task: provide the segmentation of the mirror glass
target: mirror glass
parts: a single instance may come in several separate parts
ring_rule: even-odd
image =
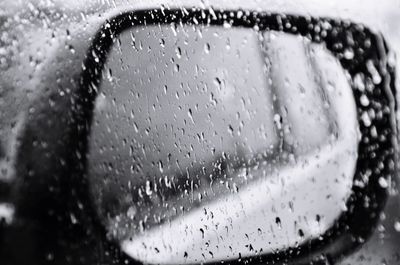
[[[345,204],[351,192],[356,163],[359,137],[355,103],[348,76],[338,62],[322,44],[314,44],[302,37],[284,33],[232,27],[171,24],[165,25],[132,27],[118,35],[110,51],[102,73],[103,78],[96,101],[88,154],[89,177],[92,196],[99,216],[108,233],[109,238],[119,243],[123,251],[136,260],[156,264],[187,264],[217,262],[271,253],[300,245],[323,236],[346,208]]]

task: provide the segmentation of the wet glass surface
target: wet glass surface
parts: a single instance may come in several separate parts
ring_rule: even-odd
[[[370,44],[369,40],[345,50],[339,60],[323,44],[316,44],[307,37],[273,31],[232,27],[227,14],[221,26],[186,25],[175,23],[131,27],[115,39],[101,73],[101,85],[93,87],[97,92],[87,154],[74,147],[76,135],[71,137],[76,126],[75,113],[83,113],[76,94],[83,82],[81,76],[86,67],[84,62],[96,34],[113,16],[129,11],[148,8],[166,11],[175,6],[185,14],[190,14],[192,5],[212,13],[220,9],[240,10],[237,18],[243,18],[247,9],[277,13],[283,21],[286,14],[300,14],[308,18],[327,17],[355,22],[357,30],[369,28],[378,36],[382,33],[389,50],[384,63],[396,67],[396,55],[400,50],[400,35],[397,29],[399,4],[394,1],[377,2],[352,0],[321,3],[317,1],[237,1],[227,2],[191,1],[183,4],[158,1],[143,2],[125,1],[4,1],[0,3],[0,264],[126,264],[134,259],[150,263],[179,264],[229,261],[253,264],[245,258],[271,254],[290,248],[289,254],[275,261],[295,262],[293,255],[312,239],[323,240],[340,213],[354,210],[345,206],[353,188],[365,186],[371,174],[388,167],[396,167],[398,163],[378,164],[365,173],[365,182],[353,181],[359,146],[369,139],[385,139],[374,124],[394,108],[395,97],[385,106],[364,95],[384,80],[376,64],[367,61],[366,67],[373,77],[369,84],[362,75],[351,76],[339,63],[350,62]],[[371,237],[353,237],[346,240],[363,244],[355,252],[345,253],[335,264],[399,264],[400,228],[398,174],[379,178],[378,185],[390,195],[385,210],[378,213],[379,222]],[[322,21],[315,28],[307,21],[309,29],[320,34],[334,25]],[[87,156],[87,181],[81,181],[71,169],[86,167]],[[365,208],[371,207],[372,198],[364,196]],[[281,27],[296,31],[296,25],[285,23]],[[369,135],[363,138],[359,128],[368,128]],[[351,91],[355,86],[360,92],[356,98]],[[352,43],[353,34],[348,33],[346,43]],[[368,218],[376,218],[373,211]]]
[[[182,26],[140,27],[123,32],[113,47],[104,67],[103,80],[97,100],[89,150],[89,174],[92,185],[92,195],[111,238],[117,239],[128,254],[145,262],[170,263],[212,262],[266,253],[295,246],[322,235],[333,223],[344,207],[350,193],[357,155],[358,131],[354,103],[348,81],[338,62],[321,46],[311,44],[305,39],[276,32],[260,32],[243,29],[225,29],[221,27]]]

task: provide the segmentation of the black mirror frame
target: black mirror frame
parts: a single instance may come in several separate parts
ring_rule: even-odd
[[[325,234],[302,245],[269,254],[226,261],[223,264],[295,263],[300,264],[314,262],[336,261],[356,249],[369,237],[378,221],[388,196],[388,188],[380,186],[380,181],[390,182],[395,173],[397,161],[397,130],[395,116],[395,70],[388,60],[389,49],[381,35],[375,34],[365,26],[347,21],[327,18],[316,18],[304,16],[277,14],[248,10],[206,10],[193,8],[191,9],[161,9],[130,11],[116,16],[105,23],[94,37],[92,44],[83,63],[83,69],[78,90],[68,95],[71,107],[65,114],[68,126],[64,136],[52,140],[68,139],[61,144],[65,160],[65,164],[58,167],[59,172],[47,172],[43,180],[50,179],[60,187],[58,195],[47,195],[42,198],[57,198],[53,206],[61,211],[74,214],[81,225],[79,228],[68,228],[70,232],[65,232],[76,245],[70,248],[79,249],[78,239],[73,239],[74,231],[84,236],[97,233],[102,240],[107,241],[105,229],[101,226],[89,196],[86,174],[86,157],[95,101],[102,78],[103,67],[106,62],[108,53],[121,32],[131,27],[150,25],[175,24],[223,25],[228,23],[233,27],[243,27],[261,31],[272,30],[303,36],[315,43],[321,43],[339,60],[342,66],[349,74],[356,104],[362,139],[359,144],[358,157],[352,192],[346,204],[348,209]],[[27,147],[20,156],[25,168],[20,170],[26,179],[31,179],[31,167],[36,167],[32,153],[44,156],[49,155],[48,150],[42,147],[32,147],[32,141],[41,142],[42,135],[32,135],[23,140]],[[106,249],[110,256],[116,257],[123,263],[129,260],[129,264],[142,264],[132,260],[119,250],[117,242],[109,242],[98,251]],[[363,124],[361,116],[363,112],[373,108],[377,110],[371,126],[375,126],[378,138],[370,137],[370,128]],[[37,216],[38,220],[49,223],[52,219],[44,209],[40,216],[26,205],[19,214]],[[366,88],[363,92],[357,88],[355,80],[356,75],[362,76]],[[361,104],[360,98],[363,93],[370,99],[370,106],[366,107]],[[346,59],[345,50],[354,47],[354,58]],[[58,224],[52,224],[50,231],[57,231]],[[91,225],[90,233],[86,231],[85,223]],[[31,191],[30,197],[38,196]],[[377,70],[371,73],[371,66]]]
[[[364,26],[345,21],[323,18],[302,17],[293,15],[271,14],[266,12],[218,10],[209,11],[196,9],[188,10],[159,10],[158,9],[128,12],[117,16],[105,23],[100,31],[96,36],[84,64],[86,68],[82,75],[82,86],[80,92],[81,104],[86,114],[81,117],[86,124],[91,124],[93,105],[102,76],[101,75],[108,52],[120,33],[129,28],[146,25],[175,24],[221,25],[228,23],[233,27],[256,28],[261,31],[272,30],[301,35],[316,43],[322,43],[340,62],[343,68],[351,75],[353,92],[358,110],[358,118],[362,137],[359,147],[359,153],[354,180],[366,184],[360,186],[353,183],[353,192],[346,205],[348,210],[339,217],[335,225],[331,228],[319,239],[315,239],[305,244],[292,249],[280,250],[273,254],[244,258],[239,261],[227,261],[226,264],[238,264],[246,261],[256,263],[271,261],[289,261],[293,259],[300,259],[305,255],[310,257],[310,253],[327,252],[329,259],[336,260],[337,256],[345,255],[365,241],[370,234],[379,219],[379,213],[383,210],[388,194],[387,187],[382,187],[379,183],[380,177],[390,183],[390,177],[395,174],[396,129],[394,113],[395,109],[394,67],[388,64],[388,48],[384,41],[382,36],[374,34]],[[362,111],[366,111],[371,108],[363,106],[359,100],[363,92],[368,97],[372,105],[381,109],[380,116],[372,121],[372,125],[376,127],[378,138],[370,137],[370,127],[366,127],[361,119]],[[366,87],[372,88],[361,91],[355,86],[354,79],[357,74],[363,75]],[[345,49],[354,47],[354,58],[346,60]],[[373,74],[368,67],[371,62],[378,72]],[[376,73],[381,77],[380,82],[376,80]],[[88,125],[85,133],[87,136],[90,129]],[[369,175],[366,182],[365,174]],[[336,242],[335,247],[331,246]]]

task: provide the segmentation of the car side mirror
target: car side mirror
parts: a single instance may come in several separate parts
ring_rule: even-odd
[[[374,228],[387,197],[388,184],[395,171],[396,142],[394,72],[387,59],[388,49],[382,37],[362,25],[326,18],[315,18],[241,10],[163,10],[134,11],[121,14],[106,22],[95,37],[84,61],[79,90],[69,95],[71,107],[65,115],[69,122],[64,136],[68,141],[68,149],[58,154],[67,165],[56,182],[61,190],[73,187],[67,210],[82,224],[89,218],[104,235],[103,239],[113,244],[129,260],[135,263],[156,264],[193,264],[289,262],[317,262],[323,260],[336,261],[364,242]],[[40,169],[26,148],[23,172],[30,179]],[[29,136],[40,143],[42,133]],[[75,206],[74,199],[85,207]]]

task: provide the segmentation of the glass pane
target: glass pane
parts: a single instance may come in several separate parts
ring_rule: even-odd
[[[331,226],[343,210],[351,189],[357,156],[358,128],[355,103],[347,77],[337,61],[322,45],[317,45],[297,36],[274,32],[262,32],[238,28],[167,25],[136,27],[123,32],[113,46],[105,65],[90,138],[89,171],[92,195],[99,215],[108,232],[109,238],[118,241],[125,252],[133,258],[149,263],[173,264],[211,262],[269,253],[298,245],[319,237]]]

